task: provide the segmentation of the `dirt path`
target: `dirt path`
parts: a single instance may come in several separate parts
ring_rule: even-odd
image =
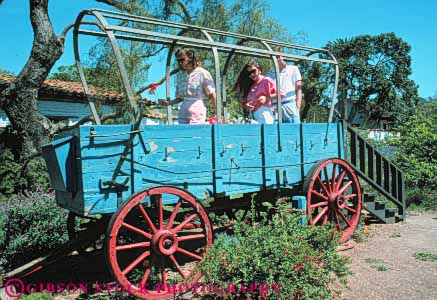
[[[353,249],[343,252],[352,258],[351,270],[354,274],[349,279],[349,290],[345,291],[344,300],[375,300],[386,299],[409,300],[413,299],[428,300],[437,300],[437,261],[424,261],[416,259],[415,253],[432,253],[437,254],[437,212],[424,214],[413,213],[409,215],[406,222],[390,225],[369,225],[370,236],[367,242],[357,244]]]

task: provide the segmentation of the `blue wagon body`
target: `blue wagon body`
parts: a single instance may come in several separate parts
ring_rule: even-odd
[[[193,126],[185,125],[141,126],[137,132],[133,130],[133,125],[102,125],[82,126],[62,136],[44,148],[53,187],[56,191],[56,197],[60,206],[81,215],[112,213],[133,193],[152,187],[164,185],[178,187],[189,191],[200,201],[211,197],[224,196],[233,196],[286,186],[293,186],[302,184],[304,177],[317,160],[334,157],[343,157],[343,147],[341,123],[250,125],[209,125]],[[129,149],[118,173],[113,175],[126,147]],[[125,183],[121,190],[107,184],[113,178],[115,183]],[[168,197],[164,202],[176,201]],[[127,146],[129,139],[133,139],[131,145]]]

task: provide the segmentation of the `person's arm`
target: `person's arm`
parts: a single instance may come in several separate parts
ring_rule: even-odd
[[[298,81],[297,81],[295,85],[296,99],[296,104],[298,111],[300,111],[302,99],[302,81],[300,80]]]

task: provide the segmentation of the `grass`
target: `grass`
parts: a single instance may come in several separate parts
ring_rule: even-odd
[[[376,258],[366,258],[365,261],[366,263],[370,264],[370,267],[377,270],[378,271],[386,271],[390,269],[386,266],[386,262],[382,259]]]
[[[415,252],[415,257],[417,260],[426,261],[430,261],[434,262],[437,261],[437,254],[432,253],[428,252],[417,252],[416,254]]]

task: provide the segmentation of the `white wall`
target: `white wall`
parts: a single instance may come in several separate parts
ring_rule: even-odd
[[[84,103],[76,102],[70,102],[51,100],[38,100],[38,109],[44,116],[49,117],[64,117],[69,119],[69,124],[74,123],[83,118],[91,114],[88,104]],[[10,123],[4,111],[0,110],[0,127],[4,127]],[[104,114],[108,114],[113,112],[113,108],[108,105],[102,105],[98,111],[99,115]]]

